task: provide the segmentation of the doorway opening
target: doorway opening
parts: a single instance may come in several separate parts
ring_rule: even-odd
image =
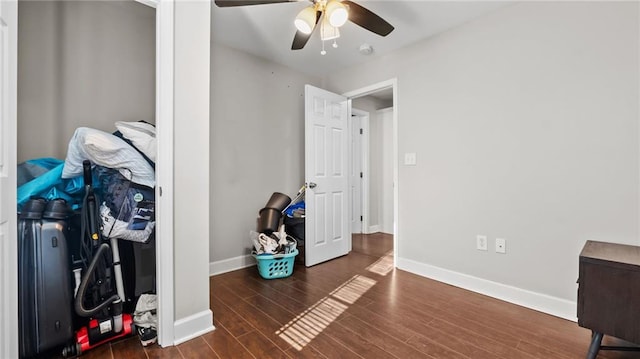
[[[394,268],[396,263],[398,243],[398,205],[397,122],[397,79],[393,79],[343,94],[350,99],[351,116],[351,169],[350,173],[352,250],[359,251],[365,250],[369,251],[373,250],[383,258],[392,259]]]

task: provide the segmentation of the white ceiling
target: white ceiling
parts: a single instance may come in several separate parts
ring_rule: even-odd
[[[386,37],[382,37],[349,22],[340,29],[341,36],[337,41],[339,48],[331,48],[331,42],[324,43],[328,54],[321,56],[321,44],[318,28],[302,50],[291,51],[291,44],[296,30],[293,21],[300,10],[310,5],[310,1],[221,8],[212,3],[212,40],[227,45],[290,67],[299,71],[319,76],[327,74],[334,70],[364,62],[443,31],[457,26],[507,5],[514,1],[420,1],[397,0],[393,1],[369,0],[355,0],[358,4],[372,11],[393,25],[396,29]],[[373,45],[374,51],[371,55],[362,55],[357,51],[362,43]]]

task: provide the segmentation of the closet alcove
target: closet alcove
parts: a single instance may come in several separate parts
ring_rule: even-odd
[[[115,122],[120,121],[130,122],[143,121],[155,124],[156,114],[156,8],[131,0],[127,1],[19,1],[18,6],[18,51],[17,162],[50,157],[65,160],[69,141],[78,127],[88,127],[111,133],[116,131]],[[136,261],[130,274],[136,281],[128,284],[128,295],[132,301],[142,293],[155,292],[156,264],[155,239],[148,244],[123,243],[120,250],[127,253],[123,260]]]

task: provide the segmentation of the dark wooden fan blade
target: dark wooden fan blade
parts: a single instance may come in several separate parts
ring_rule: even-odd
[[[228,7],[247,6],[256,5],[269,4],[282,3],[295,1],[297,0],[215,0],[215,4],[219,7]]]
[[[291,49],[294,50],[298,50],[304,48],[304,47],[318,26],[317,25],[322,14],[319,10],[316,13],[316,25],[310,34],[305,34],[299,31],[296,31],[296,33],[294,37]]]
[[[304,48],[304,47],[308,41],[311,36],[311,34],[305,34],[299,31],[296,31],[291,48],[293,50],[298,50]]]
[[[349,20],[354,23],[364,28],[381,36],[386,36],[394,30],[394,27],[386,21],[374,13],[367,9],[351,1],[346,0],[341,2],[349,8]]]

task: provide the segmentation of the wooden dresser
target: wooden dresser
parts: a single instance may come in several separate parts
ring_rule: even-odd
[[[599,350],[603,349],[616,350],[631,350],[626,347],[605,347],[600,345],[604,334],[635,343],[640,343],[640,246],[635,246],[593,241],[587,241],[579,257],[578,302],[578,324],[582,327],[591,329],[593,334],[587,358],[592,359],[596,357]]]

